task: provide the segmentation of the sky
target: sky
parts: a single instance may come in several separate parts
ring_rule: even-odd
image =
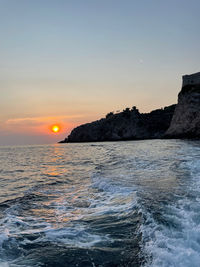
[[[104,117],[108,112],[122,110],[127,107],[137,106],[140,112],[148,112],[177,102],[177,95],[181,88],[182,75],[200,71],[200,55],[199,51],[200,37],[200,20],[199,16],[200,0],[50,0],[0,0],[0,145],[17,145],[54,143],[66,137],[75,126]],[[54,124],[59,124],[62,130],[58,133],[52,133],[49,128]]]

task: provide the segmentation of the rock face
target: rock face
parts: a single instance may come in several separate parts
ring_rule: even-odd
[[[200,73],[195,73],[195,74],[183,76],[183,84],[182,89],[178,96],[178,103],[175,110],[170,126],[166,133],[166,137],[171,138],[200,138]]]
[[[151,113],[141,114],[134,106],[131,110],[127,108],[123,112],[115,114],[111,113],[107,114],[106,118],[104,118],[94,122],[85,124],[73,129],[71,133],[65,140],[61,141],[61,143],[70,142],[83,142],[106,141],[131,140],[144,139],[162,138],[164,135],[170,124],[176,105],[172,105],[163,109],[154,110]]]
[[[149,113],[141,114],[134,106],[131,110],[127,108],[123,112],[115,114],[111,113],[107,114],[107,117],[94,122],[82,125],[72,130],[71,134],[64,140],[60,143],[73,142],[83,142],[106,141],[131,140],[163,138],[200,138],[200,72],[183,76],[182,89],[178,96],[178,104],[169,106],[162,109],[155,110]]]

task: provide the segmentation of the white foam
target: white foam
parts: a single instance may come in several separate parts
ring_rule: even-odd
[[[91,187],[93,188],[97,188],[100,192],[96,192],[96,198],[92,200],[90,207],[89,214],[95,216],[106,214],[114,214],[118,216],[118,217],[122,215],[123,216],[128,213],[133,211],[133,207],[137,207],[137,201],[136,190],[134,186],[130,187],[126,186],[122,186],[119,182],[117,183],[111,179],[113,178],[111,177],[104,177],[96,174],[92,176],[92,183]]]
[[[101,236],[96,234],[92,234],[84,227],[80,225],[79,227],[70,227],[59,229],[55,229],[57,230],[52,229],[46,232],[46,236],[47,240],[49,240],[53,242],[63,243],[71,247],[89,248],[100,242],[109,240],[109,236]]]
[[[42,240],[50,240],[51,242],[62,243],[68,246],[81,247],[90,247],[94,246],[98,243],[103,242],[113,242],[109,235],[102,234],[102,235],[92,233],[90,228],[88,230],[84,224],[84,220],[92,219],[93,220],[102,215],[112,214],[115,213],[115,216],[124,216],[133,210],[133,206],[137,205],[137,201],[134,188],[127,187],[123,187],[117,184],[115,184],[109,179],[94,175],[92,180],[91,189],[99,189],[93,193],[89,194],[87,200],[91,204],[81,207],[81,215],[75,212],[76,216],[76,220],[73,221],[72,226],[69,225],[58,229],[51,228],[44,232],[46,237]],[[65,210],[59,209],[66,203],[62,202],[61,207],[57,206],[58,211],[62,213],[64,212],[69,218],[69,214]],[[74,208],[69,212],[73,213],[70,215],[73,216]],[[85,197],[85,191],[84,193],[84,199]]]
[[[187,194],[173,205],[166,206],[166,213],[161,215],[162,217],[168,224],[162,224],[155,220],[151,214],[143,210],[143,213],[146,217],[143,224],[140,229],[143,235],[144,252],[147,254],[147,261],[146,266],[161,267],[175,266],[178,267],[200,267],[200,261],[200,203],[199,199],[200,191],[200,159],[189,159],[184,165],[187,169],[188,173],[190,176],[190,180],[186,188]]]

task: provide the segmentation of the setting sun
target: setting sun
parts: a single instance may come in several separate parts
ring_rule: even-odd
[[[53,125],[51,129],[52,131],[52,132],[56,133],[60,131],[60,127],[57,125]]]

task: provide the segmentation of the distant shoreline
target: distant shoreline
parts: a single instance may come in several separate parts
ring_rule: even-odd
[[[68,137],[58,143],[68,143],[114,141],[146,140],[151,139],[200,139],[200,73],[195,73],[190,75],[185,75],[182,77],[183,81],[182,89],[178,95],[178,103],[164,108],[154,110],[149,113],[140,113],[138,109],[133,105],[132,109],[126,108],[121,112],[116,114],[112,112],[108,113],[105,118],[89,123],[81,125],[73,129]]]

